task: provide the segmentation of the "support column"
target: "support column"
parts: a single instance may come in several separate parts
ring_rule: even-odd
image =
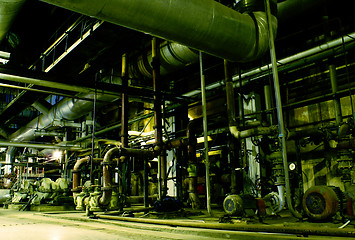
[[[229,64],[227,60],[224,60],[224,69],[225,79],[226,89],[227,107],[227,111],[229,126],[236,126],[236,122],[235,118],[236,116],[234,91],[232,78],[229,69]],[[234,140],[234,137],[228,140],[228,156],[230,164],[231,172],[231,183],[230,190],[232,194],[236,194],[237,192],[237,185],[236,164],[236,159],[232,156],[234,156],[231,152],[232,148],[229,146],[234,145],[229,142]]]

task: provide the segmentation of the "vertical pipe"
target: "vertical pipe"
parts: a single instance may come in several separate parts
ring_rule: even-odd
[[[273,125],[273,111],[271,111],[272,107],[271,87],[270,85],[269,85],[265,85],[264,88],[264,94],[265,108],[268,112],[267,113],[267,122],[270,124],[268,125]]]
[[[233,85],[232,78],[229,71],[229,64],[227,60],[224,60],[224,69],[225,79],[226,91],[227,111],[229,126],[235,126],[236,124],[235,116],[236,117],[235,105],[234,90]]]
[[[206,192],[207,200],[206,198],[207,204],[207,210],[210,215],[212,214],[211,207],[211,197],[210,176],[210,165],[208,153],[208,135],[207,130],[208,132],[207,125],[207,105],[206,96],[205,81],[205,77],[203,69],[202,52],[200,52],[199,55],[200,67],[201,87],[202,106],[203,114],[203,125],[204,137],[204,141],[205,153],[204,151],[205,158],[206,178]]]
[[[224,72],[225,76],[226,94],[227,107],[227,111],[229,126],[236,126],[236,122],[235,117],[236,117],[235,102],[234,91],[232,79],[229,69],[229,64],[227,60],[224,60]],[[231,149],[229,149],[228,157],[229,159],[231,170],[231,184],[230,189],[232,194],[236,194],[237,184],[237,177],[235,169],[236,167],[235,159],[233,157],[232,159],[232,154],[230,153]]]
[[[148,195],[149,197],[149,192],[148,183],[149,185],[148,176],[148,161],[145,157],[144,162],[144,183],[143,181],[144,187],[144,205],[145,207],[149,207],[149,200]]]
[[[95,151],[95,136],[96,114],[96,105],[97,95],[96,86],[95,87],[94,99],[93,108],[93,113],[92,117],[93,119],[92,136],[92,141],[91,143],[92,147],[91,152],[90,169],[90,180],[91,184],[96,184],[94,183],[93,170],[93,160],[95,156],[94,157]],[[95,79],[95,84],[96,84],[96,80],[98,79]]]
[[[271,13],[270,8],[270,4],[269,0],[265,0],[265,4],[266,8],[267,18],[269,33],[269,38],[270,54],[272,65],[273,78],[276,104],[278,121],[279,129],[279,136],[281,140],[282,153],[284,173],[285,177],[286,197],[288,207],[294,217],[298,218],[302,218],[301,214],[293,208],[291,197],[290,186],[287,157],[286,140],[283,117],[282,105],[280,89],[278,73],[277,65],[277,61],[274,42],[274,38],[272,28]]]
[[[337,79],[336,72],[336,67],[334,64],[330,64],[329,67],[329,72],[331,84],[332,92],[334,95],[334,100],[333,98],[335,113],[335,117],[337,125],[341,125],[340,124],[342,121],[342,117],[341,106],[339,97],[336,97],[335,94],[337,93],[338,89]]]
[[[160,81],[160,62],[159,57],[160,50],[159,45],[157,42],[157,38],[153,36],[152,43],[152,65],[153,69],[152,71],[153,81],[154,103],[154,114],[155,140],[157,147],[162,147],[163,142],[162,133],[162,123],[161,104],[162,104],[160,84],[159,79]],[[158,158],[158,184],[159,200],[166,196],[167,189],[166,165],[166,156],[165,151],[162,151]]]
[[[126,74],[127,66],[126,62],[127,64],[126,54],[122,54],[122,71],[121,75],[122,81],[122,86],[121,101],[121,143],[123,148],[127,148],[128,146],[128,97],[126,93],[126,91],[128,84],[128,80]]]
[[[121,143],[122,148],[127,148],[128,146],[128,96],[126,92],[127,86],[128,86],[127,67],[127,59],[126,54],[122,55],[121,75],[122,83],[121,104]],[[130,171],[127,169],[130,169],[130,163],[129,158],[128,156],[124,156],[122,157],[123,163],[124,165],[127,170],[122,178],[123,188],[122,187],[123,194],[128,195],[130,195],[130,183],[131,185]]]
[[[187,127],[186,135],[188,140],[187,150],[188,152],[188,161],[189,165],[188,169],[189,175],[189,197],[193,209],[196,209],[200,208],[200,202],[197,193],[197,171],[196,144],[197,146],[196,130],[197,124],[200,124],[200,120],[202,119],[196,119],[191,121],[190,121]]]

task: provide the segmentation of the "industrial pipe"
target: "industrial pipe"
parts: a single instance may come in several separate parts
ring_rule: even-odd
[[[127,58],[126,54],[122,54],[122,62],[121,77],[122,81],[121,106],[121,138],[122,148],[127,148],[128,146],[128,141],[129,137],[128,130],[128,121],[129,117],[128,110],[128,96],[126,92],[127,90],[128,85],[127,68]],[[127,184],[123,186],[129,186],[124,188],[123,187],[123,192],[126,196],[129,191],[130,181],[130,171],[127,171],[124,177],[123,175],[122,177],[126,183]],[[123,162],[129,166],[129,159],[126,159],[126,157],[123,157],[122,162]]]
[[[234,61],[247,62],[257,59],[264,55],[268,48],[266,14],[262,12],[256,12],[250,15],[246,13],[242,14],[215,1],[211,0],[198,0],[192,1],[188,0],[168,1],[152,0],[148,2],[144,0],[137,0],[133,1],[127,0],[80,0],[76,1],[64,0],[42,0],[42,1],[99,19],[146,33],[168,40],[174,41],[197,50],[200,50],[215,56]],[[276,31],[277,23],[276,17],[272,16],[273,31]]]
[[[189,186],[188,190],[189,194],[189,199],[191,200],[191,204],[193,209],[199,209],[201,205],[199,198],[197,194],[197,167],[196,148],[197,142],[196,133],[197,125],[202,123],[202,118],[198,118],[200,119],[195,119],[189,122],[186,131],[186,136],[188,140],[187,150],[188,154],[188,161],[189,165],[188,169],[189,175]]]
[[[211,202],[211,193],[210,174],[210,164],[208,152],[209,152],[208,145],[208,131],[207,110],[207,104],[206,95],[205,82],[205,78],[203,64],[203,55],[201,51],[199,54],[200,69],[201,87],[202,109],[203,115],[203,119],[204,151],[205,162],[206,174],[206,200],[207,210],[210,215],[212,215]]]
[[[77,160],[72,170],[73,176],[72,184],[72,188],[73,196],[74,200],[79,191],[81,191],[81,189],[77,188],[80,186],[81,176],[81,169],[82,165],[86,163],[91,160],[91,156],[87,156],[78,160]],[[99,158],[95,158],[91,161],[99,162],[103,160],[104,159]]]
[[[104,157],[103,162],[103,185],[102,190],[103,194],[102,195],[99,199],[99,204],[103,206],[107,206],[110,203],[112,195],[112,181],[111,168],[112,160],[113,156],[117,155],[119,157],[125,156],[126,157],[132,157],[145,158],[143,159],[149,158],[153,158],[159,155],[160,154],[160,150],[157,146],[155,149],[151,150],[138,149],[122,148],[115,147],[107,151]]]
[[[111,171],[112,157],[115,153],[120,152],[120,148],[111,148],[105,155],[103,161],[103,177],[102,175],[103,181],[103,185],[102,190],[103,194],[102,195],[99,199],[99,204],[103,206],[107,206],[110,203],[112,195],[112,180]]]
[[[280,71],[288,70],[293,69],[299,66],[332,56],[340,50],[340,52],[351,49],[355,47],[355,32],[354,32],[323,44],[313,48],[307,50],[279,60],[277,62],[277,66],[280,66]],[[252,83],[257,79],[255,76],[265,76],[272,67],[271,63],[258,68],[249,71],[241,74],[237,74],[232,77],[234,83],[234,87],[239,87],[239,78],[243,79],[242,84],[243,86]],[[220,88],[224,86],[224,81],[219,81],[206,86],[206,90],[212,90],[216,88]],[[191,97],[201,93],[201,90],[196,90],[185,93],[181,96],[185,97]]]
[[[258,127],[249,129],[242,131],[238,130],[237,123],[235,117],[236,117],[235,106],[235,101],[233,83],[228,70],[228,61],[224,60],[225,82],[226,95],[227,111],[229,126],[230,133],[237,139],[239,140],[254,136],[263,135],[267,135],[271,134],[275,132],[277,128],[276,126],[264,127]]]
[[[152,219],[142,218],[122,217],[99,214],[95,216],[101,219],[103,219],[143,223],[162,225],[166,225],[178,227],[187,227],[208,229],[225,230],[234,231],[257,232],[277,233],[288,234],[294,234],[298,236],[307,236],[311,235],[318,236],[333,236],[346,237],[350,238],[355,237],[355,231],[349,228],[345,229],[336,228],[314,227],[307,227],[281,226],[274,226],[263,224],[241,224],[219,223],[199,223],[188,221],[184,221]]]
[[[197,62],[198,58],[198,52],[184,45],[174,42],[165,41],[160,44],[159,50],[160,54],[160,74],[163,76],[182,68],[189,64]],[[128,69],[130,78],[140,78],[142,74],[147,77],[152,78],[152,73],[153,69],[152,62],[152,51],[148,51],[147,53],[139,56],[134,62],[131,60]]]
[[[44,100],[38,100],[32,104],[33,107],[42,114],[47,115],[49,113],[50,109],[53,106],[50,103]]]
[[[332,92],[334,95],[334,100],[333,98],[334,105],[334,109],[335,117],[337,125],[340,125],[342,121],[342,116],[341,107],[340,98],[335,95],[337,93],[338,89],[337,78],[336,71],[336,67],[334,64],[330,64],[329,67],[329,73],[331,84]]]
[[[70,145],[52,144],[38,144],[34,143],[22,142],[4,141],[0,140],[0,146],[11,147],[23,147],[45,149],[65,149],[74,151],[76,150],[80,150],[83,148],[74,145]]]
[[[66,98],[50,109],[50,113],[46,115],[42,114],[30,122],[25,126],[21,128],[14,133],[9,136],[10,143],[6,143],[6,146],[14,146],[8,148],[6,156],[6,163],[10,163],[13,161],[13,157],[15,149],[15,147],[28,147],[30,143],[23,143],[31,140],[35,138],[35,132],[51,125],[55,119],[59,119],[74,120],[88,113],[92,110],[93,105],[93,101]],[[98,95],[96,100],[108,101],[112,101],[116,99],[116,97],[109,95]],[[40,146],[36,144],[32,146],[35,148],[48,148],[53,146],[46,145]],[[82,96],[86,99],[93,98],[93,94],[86,94]],[[66,146],[59,146],[56,148],[66,148]]]
[[[154,127],[155,133],[154,131],[155,144],[162,149],[163,141],[163,136],[162,129],[163,131],[162,120],[162,112],[161,114],[162,104],[161,89],[160,84],[161,86],[160,71],[160,46],[156,37],[153,37],[152,42],[152,63],[153,69],[152,69],[154,100]],[[164,150],[162,150],[160,155],[158,158],[158,186],[159,198],[160,200],[166,196],[167,192],[167,171],[166,154]]]
[[[284,173],[285,177],[286,197],[287,204],[289,209],[294,217],[298,218],[302,218],[301,214],[293,208],[291,197],[290,185],[288,169],[287,155],[286,144],[286,137],[283,118],[282,104],[277,66],[277,61],[274,42],[274,37],[272,29],[271,15],[270,4],[269,0],[265,0],[265,3],[269,28],[269,37],[270,53],[272,65],[272,69],[274,86],[276,103],[279,128],[279,137],[281,140],[281,147]]]

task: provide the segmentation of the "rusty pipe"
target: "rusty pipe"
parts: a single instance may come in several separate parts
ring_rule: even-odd
[[[73,176],[73,180],[72,189],[73,193],[75,190],[75,192],[77,191],[80,184],[81,177],[80,176],[80,169],[83,164],[88,162],[91,159],[90,156],[86,156],[86,157],[80,159],[76,161],[76,162],[72,170]],[[102,161],[102,158],[94,158],[93,161]]]
[[[110,166],[112,162],[112,156],[118,152],[120,152],[120,148],[115,147],[107,151],[107,152],[104,157],[103,162],[103,185],[102,189],[103,193],[99,200],[99,204],[105,206],[109,204],[111,200],[112,194],[112,178],[110,168]]]
[[[109,204],[111,200],[112,194],[112,179],[111,170],[110,168],[112,164],[112,160],[113,156],[117,155],[119,157],[130,157],[149,158],[153,158],[159,155],[161,151],[160,152],[160,148],[157,147],[154,149],[147,150],[143,149],[138,149],[122,148],[116,147],[107,151],[104,157],[103,162],[103,184],[102,191],[103,193],[99,200],[99,204],[103,206],[105,206]]]
[[[78,188],[80,184],[80,169],[82,165],[88,161],[89,161],[90,157],[88,156],[87,156],[83,158],[78,160],[75,164],[72,171],[73,175],[73,181],[72,185],[73,197],[75,197],[75,192],[78,192],[79,190]]]

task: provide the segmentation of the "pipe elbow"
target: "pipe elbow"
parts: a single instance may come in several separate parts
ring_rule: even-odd
[[[257,35],[254,47],[246,57],[244,60],[246,62],[256,60],[262,58],[269,49],[269,30],[268,26],[267,15],[265,12],[258,11],[251,14],[253,14],[251,18],[253,18],[255,24],[255,28],[256,34]],[[277,18],[273,15],[271,15],[272,27],[271,31],[272,31],[274,36],[276,35],[278,26],[278,22]]]
[[[237,139],[240,139],[240,132],[237,128],[237,126],[229,126],[230,133]]]

